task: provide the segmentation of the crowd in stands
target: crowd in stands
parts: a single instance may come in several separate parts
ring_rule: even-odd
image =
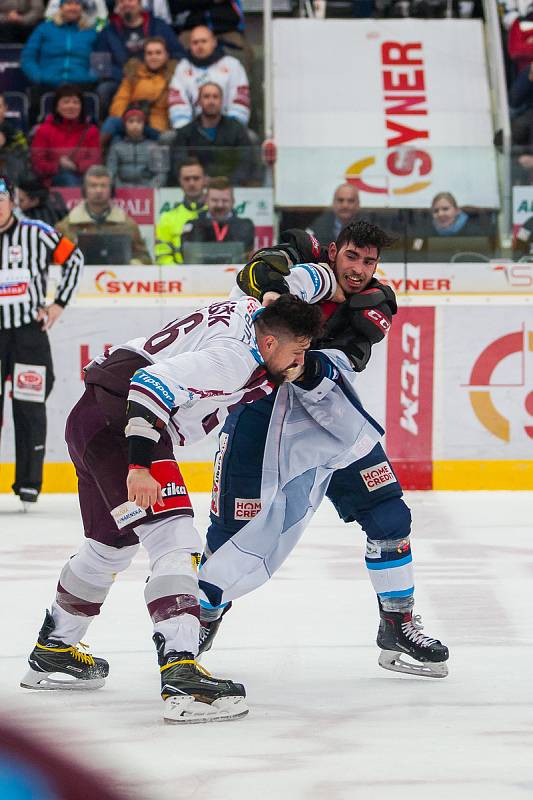
[[[245,35],[241,0],[48,0],[0,0],[0,41],[23,45],[20,62],[27,84],[28,110],[23,107],[16,124],[9,118],[8,95],[0,97],[0,170],[18,184],[20,212],[59,225],[74,236],[134,236],[128,260],[133,263],[177,264],[211,257],[209,249],[214,244],[229,257],[245,257],[254,247],[254,223],[233,214],[234,187],[262,186],[271,164],[259,129],[253,130],[254,111],[250,88],[250,45]],[[508,17],[510,58],[514,60],[510,95],[513,100],[515,138],[521,137],[521,170],[533,174],[533,5]],[[316,17],[348,16],[413,17],[482,16],[481,0],[354,0],[350,2],[313,1],[312,6]],[[486,227],[479,215],[460,208],[452,194],[443,191],[435,197],[431,211],[411,225],[402,217],[383,221],[403,238],[421,241],[435,237],[475,236]],[[148,253],[135,223],[112,201],[113,190],[144,187],[154,189],[178,185],[184,198],[157,220],[154,255]],[[342,227],[360,212],[358,190],[350,182],[337,187],[331,207],[305,224],[323,243],[335,239]],[[67,214],[61,190],[83,190],[84,198]],[[379,214],[366,211],[365,216],[382,223]]]

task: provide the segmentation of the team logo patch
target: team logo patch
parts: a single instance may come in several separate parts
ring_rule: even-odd
[[[16,262],[20,262],[23,256],[22,251],[22,247],[19,245],[11,245],[8,249],[8,259],[10,263]]]
[[[381,547],[373,542],[367,541],[365,557],[368,559],[377,559],[381,558]]]
[[[216,516],[220,516],[220,485],[224,456],[228,445],[229,437],[228,433],[220,433],[220,448],[216,455],[214,467],[214,472],[211,503],[211,512]]]
[[[180,471],[178,464],[174,461],[170,460],[162,460],[153,462],[150,471],[152,476],[161,484],[163,500],[163,505],[156,505],[151,507],[151,510],[154,515],[165,513],[170,511],[181,512],[185,511],[190,512],[192,508],[187,489]]]
[[[137,505],[132,501],[126,501],[126,502],[111,510],[111,514],[118,528],[121,529],[134,522],[146,517],[146,511]]]
[[[387,460],[359,472],[369,492],[375,491],[385,485],[396,482],[396,478]]]
[[[41,365],[20,364],[16,363],[14,368],[13,383],[13,397],[18,400],[41,403],[45,401],[46,377],[46,367]]]
[[[249,520],[255,517],[261,510],[261,499],[249,499],[235,498],[234,515],[234,520]]]

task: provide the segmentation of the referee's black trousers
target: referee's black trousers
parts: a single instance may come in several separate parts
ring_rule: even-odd
[[[54,377],[50,346],[48,336],[41,328],[40,323],[33,322],[18,328],[0,330],[0,358],[1,368],[0,391],[0,426],[2,425],[6,378],[10,374],[13,385],[13,396],[12,405],[15,436],[15,449],[16,459],[15,482],[12,487],[16,494],[22,489],[41,490],[46,437],[46,412],[45,401],[53,387]],[[20,376],[18,381],[14,380],[16,375]],[[42,368],[35,370],[31,367]]]

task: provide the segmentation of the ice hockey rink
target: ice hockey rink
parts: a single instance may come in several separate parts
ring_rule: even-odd
[[[127,797],[150,800],[291,799],[440,800],[446,798],[505,800],[533,798],[533,626],[531,620],[533,565],[533,499],[527,492],[414,492],[407,495],[413,510],[417,613],[422,613],[426,633],[446,641],[451,651],[449,676],[442,680],[391,674],[377,666],[377,608],[363,562],[363,535],[356,526],[340,524],[331,506],[325,502],[293,555],[270,583],[238,602],[223,623],[216,645],[203,662],[213,673],[244,682],[251,711],[246,718],[228,723],[171,726],[162,723],[158,671],[142,592],[148,566],[143,552],[116,582],[101,615],[86,637],[94,653],[108,658],[112,669],[105,688],[92,692],[43,692],[20,689],[18,684],[63,562],[77,547],[81,530],[75,495],[43,495],[32,513],[21,514],[16,497],[0,495],[1,600],[4,642],[0,664],[2,712],[60,745],[71,755],[107,774],[110,783],[126,792]],[[194,495],[198,527],[205,530],[209,496]]]

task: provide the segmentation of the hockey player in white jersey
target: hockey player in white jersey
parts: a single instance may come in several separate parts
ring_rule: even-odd
[[[192,521],[193,510],[172,448],[200,441],[234,408],[264,397],[303,366],[305,351],[322,326],[320,310],[288,295],[265,309],[252,297],[215,303],[173,322],[151,336],[134,339],[107,352],[87,368],[85,393],[69,415],[65,438],[77,473],[80,506],[86,539],[76,555],[65,564],[59,579],[55,598],[46,616],[21,686],[36,689],[90,689],[102,687],[109,670],[107,661],[83,652],[77,646],[102,606],[116,574],[127,569],[141,542],[150,558],[150,575],[145,588],[145,599],[152,621],[160,671],[165,721],[172,723],[235,719],[247,713],[243,685],[212,677],[196,663],[199,639],[199,593],[196,569],[201,543]]]

